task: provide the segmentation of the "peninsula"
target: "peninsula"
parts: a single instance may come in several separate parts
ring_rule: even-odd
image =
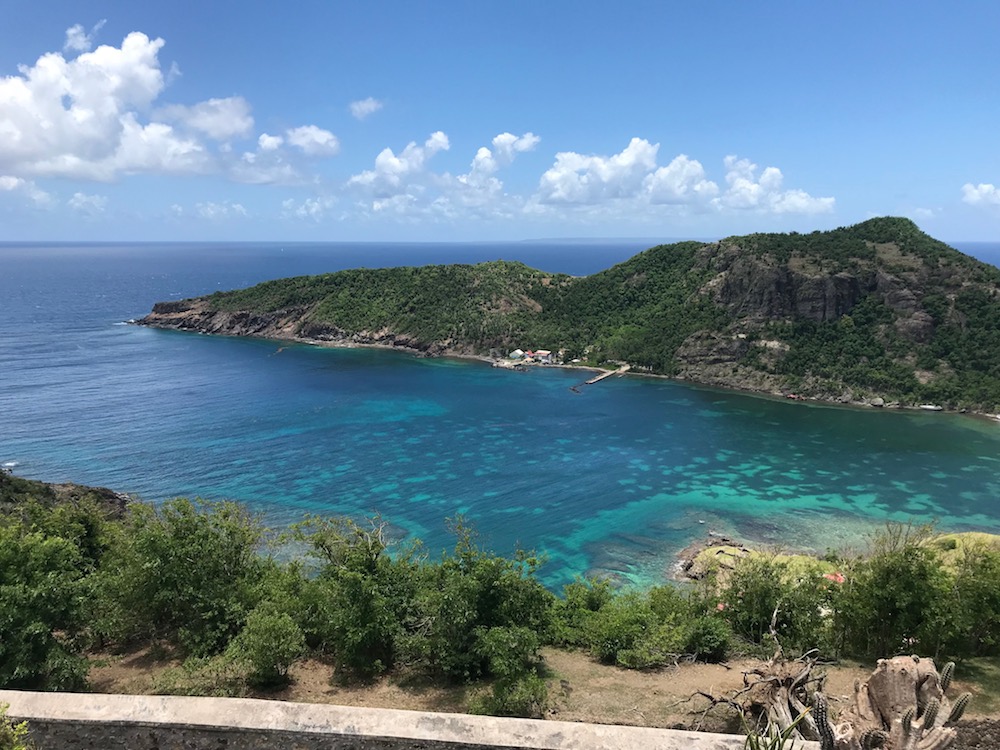
[[[327,344],[392,346],[428,355],[495,356],[528,346],[557,352],[564,361],[629,363],[633,372],[657,374],[706,385],[830,401],[912,405],[990,412],[1000,410],[1000,269],[976,260],[923,233],[909,219],[886,217],[824,232],[737,236],[710,243],[688,242],[656,246],[602,272],[584,277],[547,273],[516,262],[499,260],[480,264],[363,269],[269,281],[247,289],[158,304],[138,324],[161,328]]]

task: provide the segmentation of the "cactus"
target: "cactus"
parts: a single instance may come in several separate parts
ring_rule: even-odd
[[[829,721],[829,711],[827,699],[821,692],[817,691],[813,697],[813,716],[820,738],[821,750],[833,750],[834,746],[834,736],[832,728]]]
[[[946,693],[951,683],[953,677],[955,666],[955,662],[948,662],[942,669],[940,676],[940,686],[943,693]]]
[[[915,714],[915,709],[912,707],[906,710],[901,720],[902,729],[905,737],[909,737],[913,729],[913,721]]]
[[[926,731],[932,729],[940,708],[940,703],[936,698],[932,698],[928,703],[925,711],[923,715],[923,729]]]
[[[963,693],[952,706],[948,717],[944,724],[952,724],[958,722],[961,718],[971,698],[971,693]]]
[[[860,743],[863,750],[873,750],[876,748],[883,748],[889,737],[888,733],[880,729],[869,729],[861,735]]]

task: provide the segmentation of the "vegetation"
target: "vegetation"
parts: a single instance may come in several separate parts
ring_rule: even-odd
[[[720,660],[731,654],[773,650],[775,635],[790,654],[817,649],[823,656],[871,659],[905,652],[960,658],[1000,655],[1000,550],[990,537],[934,536],[929,529],[892,526],[875,536],[868,555],[820,560],[756,553],[690,587],[662,585],[643,592],[615,591],[607,581],[578,579],[557,596],[543,587],[534,574],[544,561],[524,551],[505,558],[484,550],[461,519],[453,522],[454,548],[435,557],[388,539],[382,519],[308,518],[284,538],[306,557],[273,556],[259,520],[237,504],[173,500],[157,508],[134,502],[120,519],[99,505],[45,504],[46,486],[3,475],[0,489],[0,688],[75,689],[85,686],[87,648],[146,645],[187,659],[182,667],[161,678],[161,692],[233,695],[285,685],[293,662],[306,654],[332,662],[338,681],[366,681],[390,671],[437,682],[479,685],[473,708],[487,713],[539,716],[546,706],[545,672],[539,649],[545,645],[584,649],[597,660],[629,668],[650,669],[688,659]]]
[[[515,262],[354,270],[266,282],[246,290],[213,294],[206,299],[211,309],[267,314],[284,311],[297,320],[299,334],[309,337],[391,334],[412,348],[482,354],[522,347],[544,348],[592,362],[625,361],[636,369],[725,385],[790,391],[821,397],[879,397],[911,404],[931,401],[952,408],[1000,409],[1000,270],[964,255],[925,234],[907,219],[880,218],[826,232],[748,235],[708,244],[689,242],[654,247],[605,271],[583,278],[544,273]]]
[[[0,750],[31,750],[34,746],[28,742],[28,727],[26,722],[21,722],[15,723],[7,718],[6,714],[8,706],[5,704],[0,704]]]

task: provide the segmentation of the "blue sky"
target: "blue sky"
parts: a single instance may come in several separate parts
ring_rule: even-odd
[[[261,3],[254,0],[158,3],[11,1],[0,37],[0,238],[8,240],[411,240],[454,241],[566,237],[712,237],[738,233],[829,228],[887,214],[910,216],[929,233],[948,240],[1000,241],[1000,152],[997,147],[1000,4],[993,2],[591,2],[587,0]]]

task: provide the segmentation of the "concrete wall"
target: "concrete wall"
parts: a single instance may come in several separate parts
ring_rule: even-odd
[[[9,703],[8,717],[28,720],[33,738],[41,750],[395,750],[494,750],[498,748],[519,748],[543,750],[735,750],[743,747],[743,738],[729,735],[684,732],[675,730],[475,716],[245,699],[0,691],[0,704]],[[813,743],[804,743],[802,749],[819,747]]]

